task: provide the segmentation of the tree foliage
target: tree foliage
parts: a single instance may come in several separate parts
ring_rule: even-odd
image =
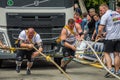
[[[88,11],[90,8],[95,8],[98,12],[99,5],[103,3],[109,4],[108,3],[109,0],[84,0],[84,2]]]

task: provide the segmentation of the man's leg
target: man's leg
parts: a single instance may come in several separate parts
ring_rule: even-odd
[[[30,70],[33,64],[33,62],[29,62],[28,60],[27,65],[27,69],[26,74],[29,75],[31,74],[31,71]]]
[[[36,51],[36,53],[35,51],[32,55],[32,59],[33,58],[37,57],[40,53]]]
[[[17,73],[19,73],[21,68],[22,61],[16,61],[16,69]]]
[[[61,61],[61,67],[66,73],[66,69],[67,65],[72,59],[71,59],[68,57],[63,57],[63,59]]]
[[[104,52],[104,55],[108,69],[111,70],[112,68],[112,60],[110,54],[111,53]]]
[[[66,69],[68,63],[69,64],[73,58],[74,57],[63,57],[63,59],[61,61],[61,67],[66,73]],[[62,73],[62,72],[61,71],[61,73]]]
[[[116,52],[114,54],[114,61],[115,69],[115,73],[118,74],[120,64],[119,60],[120,62],[119,54],[120,53]]]
[[[120,40],[115,43],[118,44],[114,46],[116,46],[116,50],[114,51],[117,51],[113,54],[115,54],[115,61],[114,59],[115,63],[113,64],[117,65],[115,67],[116,75],[120,75],[119,74],[118,70],[119,72],[120,61]]]
[[[23,58],[23,56],[24,56],[22,51],[18,51],[16,58],[16,70],[18,74],[20,71]]]
[[[104,55],[106,61],[107,67],[113,74],[114,72],[114,70],[112,68],[112,60],[110,54],[105,52]],[[111,74],[107,72],[104,77],[109,78],[107,77],[113,76]]]
[[[62,49],[63,54],[63,58],[61,60],[61,67],[65,72],[66,70],[66,68],[69,61],[69,55],[70,57],[69,49],[65,47]]]
[[[27,65],[27,69],[26,74],[29,75],[31,74],[31,71],[30,70],[33,64],[34,58],[32,58],[32,54],[33,52],[32,51],[28,51],[28,55],[27,53],[26,57],[28,60]]]
[[[62,51],[63,51],[63,59],[61,61],[61,67],[65,72],[66,70],[67,64],[70,63],[73,58],[75,52],[71,49],[64,47]]]
[[[114,70],[112,68],[112,59],[110,55],[110,53],[113,53],[114,51],[114,42],[111,40],[106,40],[104,46],[105,46],[104,49],[105,54],[104,54],[107,65],[108,69],[113,73],[114,73]],[[106,78],[112,76],[111,74],[107,73],[105,76]]]

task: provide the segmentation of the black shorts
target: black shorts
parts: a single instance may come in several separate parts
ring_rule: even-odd
[[[31,55],[32,57],[33,52],[35,52],[35,50],[29,50],[31,51],[25,50],[20,50],[17,52],[16,59],[18,61],[22,61],[24,58],[25,56],[27,60],[28,59],[29,62],[32,62]]]
[[[73,50],[69,48],[63,47],[62,51],[63,53],[63,57],[75,56],[73,55],[75,55],[75,51],[73,51]]]
[[[120,52],[120,40],[105,40],[104,43],[104,52],[112,53],[115,52]]]

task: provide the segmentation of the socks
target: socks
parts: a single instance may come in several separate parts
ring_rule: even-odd
[[[21,66],[22,62],[20,61],[16,61],[16,64],[17,66]]]

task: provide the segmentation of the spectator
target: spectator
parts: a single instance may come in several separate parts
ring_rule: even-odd
[[[105,28],[106,32],[106,35],[104,43],[104,55],[106,60],[107,66],[109,70],[117,75],[120,73],[118,73],[119,69],[120,60],[119,56],[120,50],[120,22],[119,17],[120,17],[119,13],[118,13],[115,11],[109,10],[107,5],[105,4],[101,4],[99,8],[102,15],[100,24],[97,37],[98,38],[100,37],[102,33],[104,28]],[[110,53],[114,53],[114,61],[115,71],[113,71],[112,66],[112,60],[110,56]],[[112,76],[108,73],[104,76],[107,77]]]
[[[93,17],[96,22],[95,23],[95,28],[93,33],[92,38],[91,40],[95,40],[96,38],[97,33],[98,35],[98,29],[100,22],[100,16],[97,14],[95,14],[94,17]]]
[[[84,31],[84,27],[87,23],[87,16],[88,14],[87,13],[83,13],[82,16],[83,17],[81,25],[82,31]]]
[[[75,22],[79,24],[81,24],[82,20],[80,17],[80,15],[77,11],[74,15]]]
[[[87,16],[87,22],[85,26],[84,27],[84,32],[85,40],[89,41],[90,40],[91,40],[89,32],[89,28],[88,25],[90,21],[91,23],[91,18],[88,14]]]
[[[118,6],[117,5],[116,10],[120,15],[120,6]]]
[[[96,13],[94,8],[90,8],[92,9],[89,9],[89,16],[91,17],[91,21],[88,23],[89,33],[90,38],[91,38],[95,28],[95,21],[93,17]]]
[[[81,10],[76,2],[74,5],[74,11],[79,13],[81,16]]]

